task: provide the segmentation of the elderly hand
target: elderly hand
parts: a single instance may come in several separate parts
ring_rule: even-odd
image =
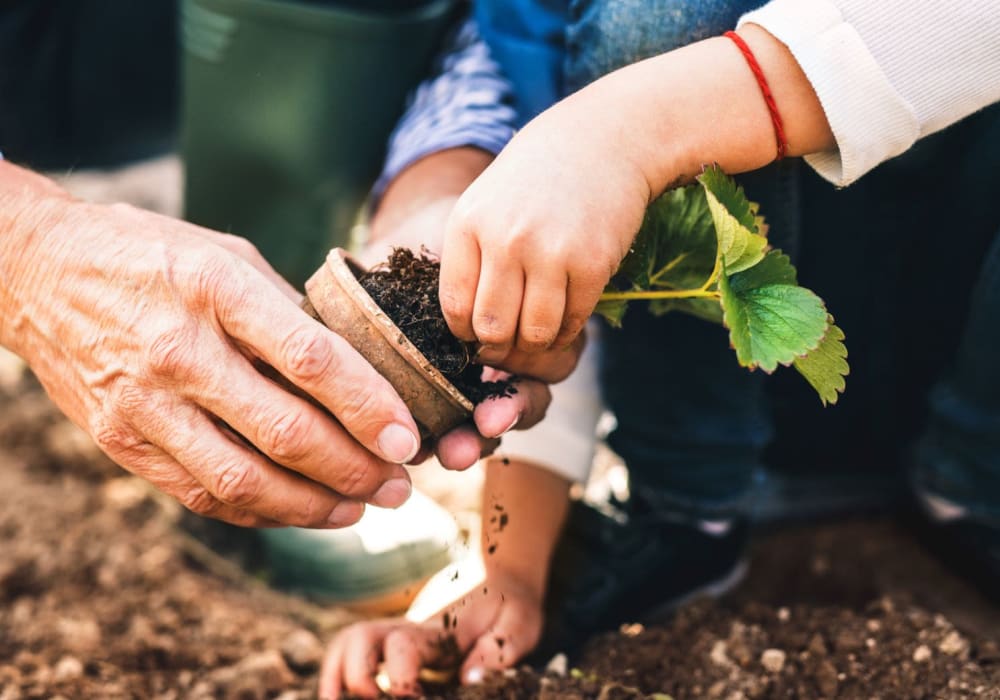
[[[25,358],[58,406],[89,433],[111,458],[176,498],[193,511],[243,525],[346,526],[361,517],[364,502],[391,507],[404,503],[412,487],[402,464],[412,459],[419,449],[416,425],[397,393],[347,343],[297,308],[298,295],[274,273],[249,242],[123,205],[103,206],[76,201],[45,179],[5,162],[0,165],[0,342]],[[327,409],[331,415],[267,378],[255,366],[262,362]]]

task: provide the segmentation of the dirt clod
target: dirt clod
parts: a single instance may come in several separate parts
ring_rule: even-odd
[[[359,277],[359,283],[378,305],[417,348],[459,391],[476,405],[486,399],[512,395],[516,390],[512,380],[482,381],[482,366],[474,362],[475,348],[452,335],[445,320],[438,297],[440,262],[425,251],[417,256],[408,248],[395,248],[388,260]]]

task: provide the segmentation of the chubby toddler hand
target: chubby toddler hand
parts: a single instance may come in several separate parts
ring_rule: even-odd
[[[512,349],[530,353],[568,345],[583,328],[602,291],[627,252],[640,225],[652,193],[641,165],[641,146],[616,122],[615,113],[620,107],[599,81],[550,108],[527,125],[460,197],[448,221],[443,248],[440,293],[443,312],[454,335],[484,345],[480,357],[489,364],[500,364]]]
[[[478,586],[425,623],[414,623],[400,617],[357,623],[340,632],[330,645],[320,673],[319,696],[322,700],[336,700],[347,694],[363,697],[377,697],[381,689],[375,678],[381,673],[389,684],[388,692],[395,697],[422,696],[421,669],[439,669],[447,663],[456,646],[461,657],[460,668],[454,669],[464,684],[481,681],[487,671],[510,667],[532,650],[539,638],[542,626],[542,594],[514,576],[492,575],[483,586]]]

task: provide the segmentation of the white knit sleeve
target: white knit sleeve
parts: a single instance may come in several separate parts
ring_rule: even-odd
[[[515,430],[503,436],[501,445],[497,452],[501,456],[534,463],[576,483],[585,483],[589,476],[597,444],[596,429],[603,407],[600,395],[598,375],[599,341],[597,324],[591,323],[588,327],[588,343],[575,370],[568,379],[551,387],[552,401],[544,419],[532,428],[522,431]]]
[[[928,0],[774,0],[741,18],[739,24],[759,24],[789,48],[815,89],[836,138],[837,151],[806,156],[807,162],[823,177],[840,186],[849,184],[879,164],[907,150],[916,140],[939,130],[1000,99],[1000,3],[995,0],[964,0],[960,2],[932,2]]]

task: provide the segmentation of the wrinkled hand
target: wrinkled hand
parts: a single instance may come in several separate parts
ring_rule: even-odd
[[[410,494],[409,476],[401,465],[418,451],[417,429],[409,412],[389,384],[340,338],[297,308],[298,295],[276,275],[249,242],[123,205],[100,207],[57,196],[40,198],[26,208],[15,229],[28,232],[15,257],[6,254],[1,341],[25,357],[58,406],[87,431],[113,460],[176,498],[193,511],[243,525],[346,526],[361,517],[364,502],[398,507]],[[261,375],[253,363],[265,363],[328,410],[331,415]]]
[[[603,95],[598,82],[550,108],[527,125],[462,195],[449,219],[443,244],[440,296],[445,317],[454,334],[465,341],[477,341],[487,346],[480,356],[489,363],[507,366],[511,348],[528,353],[567,346],[583,328],[598,301],[598,297],[624,257],[640,225],[650,197],[650,189],[629,136],[613,118],[620,105]]]
[[[380,665],[391,683],[390,691],[393,696],[418,696],[423,694],[419,679],[420,668],[435,668],[442,660],[442,642],[451,632],[463,656],[459,677],[467,684],[482,680],[486,671],[511,667],[534,648],[541,634],[543,617],[541,595],[516,578],[493,575],[484,586],[476,588],[426,623],[418,624],[397,618],[358,623],[340,632],[330,645],[320,673],[319,697],[324,700],[340,698],[343,692],[363,697],[376,697],[380,693],[375,681]]]

